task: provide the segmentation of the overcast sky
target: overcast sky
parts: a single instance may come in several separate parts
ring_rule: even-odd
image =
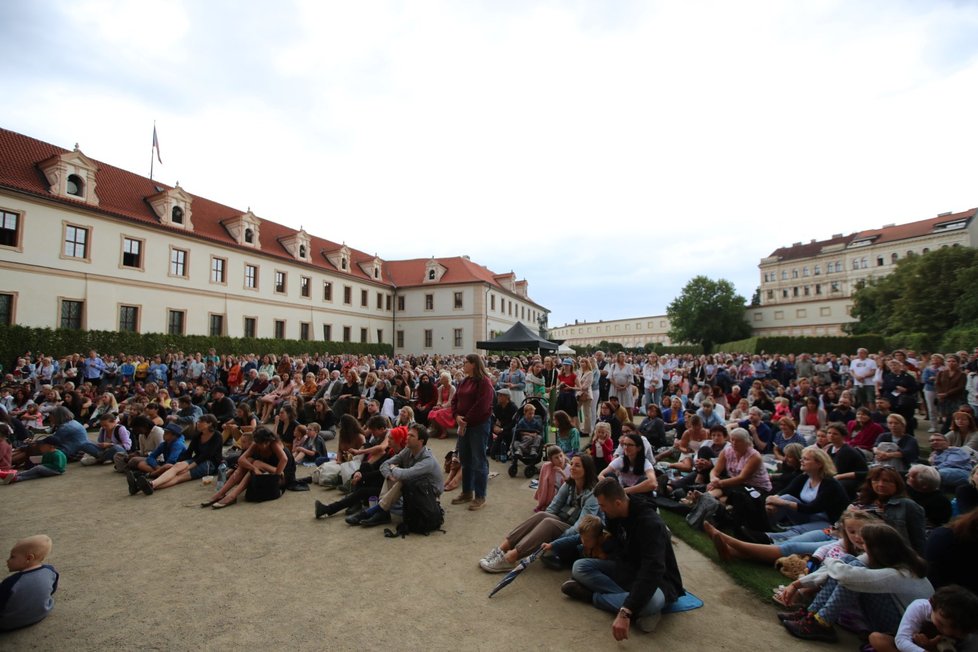
[[[71,149],[76,141],[93,158],[148,176],[153,120],[157,122],[162,158],[154,178],[238,208],[390,259],[465,254],[495,270],[528,279],[531,297],[552,311],[550,324],[660,314],[694,274],[730,279],[748,300],[759,282],[758,260],[781,245],[978,207],[978,3],[962,1],[670,2],[485,0],[481,2],[226,1],[2,0],[0,6],[1,126]]]

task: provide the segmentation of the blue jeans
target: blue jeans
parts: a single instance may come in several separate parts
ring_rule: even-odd
[[[768,533],[774,544],[778,546],[783,555],[787,555],[796,553],[803,554],[809,551],[809,545],[816,544],[814,550],[828,542],[834,541],[832,537],[824,533],[824,528],[819,528],[791,536],[786,536],[788,533]]]
[[[620,587],[612,578],[616,565],[614,561],[588,558],[578,560],[573,564],[572,578],[594,593],[592,600],[593,605],[598,608],[616,614],[624,604],[630,592]],[[660,613],[665,605],[665,598],[661,589],[656,589],[651,599],[635,616],[645,616]]]
[[[18,472],[16,479],[17,482],[34,479],[62,475],[57,471],[53,470],[46,466],[42,465],[38,465],[26,470]]]
[[[791,540],[795,541],[799,540],[800,535],[816,536],[820,535],[826,538],[823,540],[831,540],[821,531],[832,526],[827,521],[809,521],[811,522],[796,525],[782,532],[768,532],[767,534],[773,543],[778,544]],[[814,540],[806,538],[802,540]]]
[[[967,484],[969,480],[970,474],[969,472],[958,468],[944,468],[939,470],[943,486],[955,488],[959,486]]]
[[[126,451],[122,446],[114,445],[108,448],[101,448],[92,442],[87,442],[79,446],[78,450],[88,454],[96,458],[101,463],[112,461],[115,454],[120,452],[125,453]]]
[[[474,493],[476,498],[486,498],[489,467],[486,451],[490,435],[490,421],[486,420],[480,423],[467,425],[463,435],[459,437],[458,444],[459,457],[462,468],[462,492],[467,493]]]

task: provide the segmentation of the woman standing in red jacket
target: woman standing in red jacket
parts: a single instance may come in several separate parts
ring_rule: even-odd
[[[451,408],[458,427],[458,450],[462,468],[463,490],[460,496],[452,500],[452,504],[471,503],[468,509],[474,511],[485,507],[489,467],[487,456],[494,391],[481,357],[476,354],[467,354],[463,363],[464,379],[457,388],[451,402]]]

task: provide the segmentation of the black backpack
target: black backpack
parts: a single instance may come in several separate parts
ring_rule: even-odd
[[[427,535],[433,531],[445,531],[440,528],[444,522],[444,512],[439,502],[438,496],[428,483],[405,483],[402,491],[403,521],[397,528],[397,532],[392,535],[403,537],[410,533],[414,533]]]

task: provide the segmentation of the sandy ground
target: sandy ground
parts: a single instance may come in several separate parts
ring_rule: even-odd
[[[0,487],[0,545],[5,553],[18,537],[45,532],[55,540],[50,561],[62,575],[54,612],[39,625],[0,636],[0,649],[75,649],[224,650],[248,646],[259,649],[476,649],[497,650],[552,649],[663,649],[748,651],[813,647],[790,637],[776,621],[774,605],[762,603],[735,584],[711,562],[682,543],[675,543],[686,587],[705,601],[705,608],[664,617],[657,632],[648,636],[634,630],[629,641],[617,644],[611,636],[611,615],[564,598],[557,587],[568,576],[536,564],[492,600],[486,596],[502,576],[483,573],[476,563],[509,529],[532,513],[532,493],[524,477],[509,478],[503,465],[493,462],[488,506],[478,513],[447,504],[445,533],[386,540],[381,529],[349,528],[339,515],[319,522],[313,518],[314,499],[335,500],[337,492],[315,487],[304,493],[287,492],[281,500],[262,504],[241,503],[219,512],[198,508],[211,491],[198,483],[185,484],[150,496],[129,496],[124,477],[108,467],[82,467],[74,463],[63,477]],[[454,441],[431,441],[434,452],[441,458]]]

